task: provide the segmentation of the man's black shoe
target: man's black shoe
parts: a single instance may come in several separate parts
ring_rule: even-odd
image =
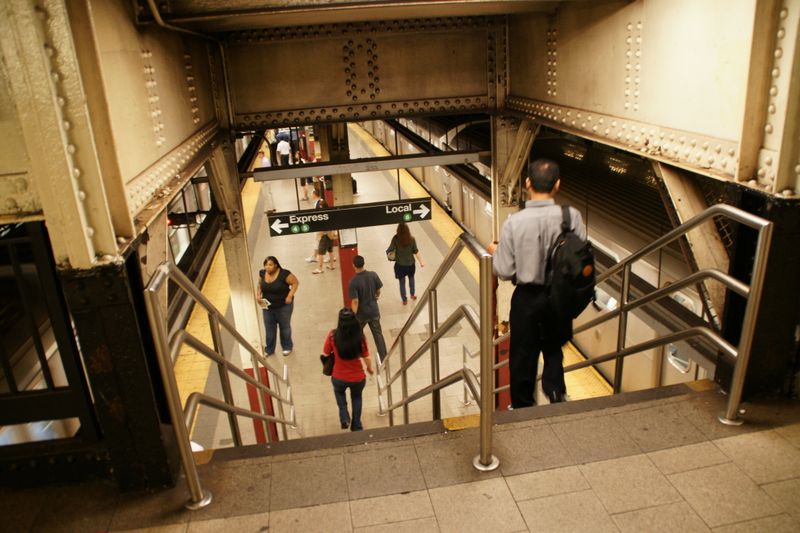
[[[349,423],[342,422],[341,425],[341,429],[348,429],[349,425]]]
[[[547,395],[551,404],[556,403],[560,403],[564,401],[564,395],[560,392],[556,391],[552,391],[548,393],[547,394]]]

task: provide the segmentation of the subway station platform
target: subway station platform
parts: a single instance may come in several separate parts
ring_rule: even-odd
[[[318,264],[305,262],[316,245],[315,233],[270,237],[265,211],[272,208],[279,212],[313,208],[313,201],[304,201],[298,180],[256,182],[249,180],[242,193],[254,279],[267,256],[275,256],[300,282],[292,318],[293,354],[284,358],[279,345],[269,362],[279,368],[288,365],[297,414],[298,430],[289,430],[289,439],[341,433],[336,406],[329,378],[322,376],[319,357],[326,334],[335,327],[338,311],[343,305],[341,266],[337,262],[334,270],[324,269],[322,274],[312,274]],[[385,285],[379,300],[382,328],[389,349],[417,302],[410,300],[403,306],[391,262],[387,261],[384,252],[396,230],[396,224],[357,228],[358,251],[366,259],[366,269],[376,271]],[[416,270],[417,293],[421,295],[452,244],[463,230],[433,201],[432,212],[425,221],[411,223],[410,227],[426,266]],[[358,187],[355,204],[425,197],[429,194],[406,170],[354,174]],[[478,263],[466,251],[439,289],[439,321],[443,320],[460,305],[467,304],[478,310]],[[196,390],[221,398],[218,375],[207,360],[186,347],[176,362],[176,374],[182,399]],[[440,341],[440,375],[444,376],[463,367],[463,346],[472,354],[478,351],[478,337],[466,328],[457,328]],[[199,415],[192,437],[193,441],[208,449],[230,446],[232,441],[226,415],[206,409]],[[611,388],[592,368],[567,374],[568,393],[573,400],[611,394]],[[228,285],[224,259],[220,249],[202,290],[222,311],[228,308]],[[442,390],[441,410],[444,418],[478,414],[475,402],[464,405],[465,392],[461,383]],[[351,158],[388,155],[384,148],[359,126],[352,124],[348,131]],[[388,417],[378,417],[377,387],[374,376],[368,376],[364,396],[363,426],[368,429],[388,426]],[[419,390],[431,383],[430,359],[426,354],[409,375],[409,391]],[[428,316],[425,310],[407,335],[407,351],[411,354],[428,335]],[[431,421],[432,409],[429,396],[410,405],[410,422]],[[206,315],[197,312],[186,328],[198,337],[210,339]],[[565,365],[583,360],[578,352],[568,345],[565,349]],[[251,425],[242,423],[245,443],[256,443]],[[248,406],[247,392],[242,388],[234,390],[239,405]],[[375,355],[374,341],[367,327],[365,331],[371,355]],[[479,360],[467,359],[467,366],[478,371]],[[540,392],[539,403],[547,403]],[[246,359],[241,365],[250,367]]]
[[[265,256],[273,255],[300,280],[292,323],[295,347],[291,356],[271,355],[274,365],[288,364],[299,428],[289,431],[289,441],[257,445],[252,430],[243,432],[247,446],[233,449],[226,416],[202,410],[191,438],[207,450],[196,454],[201,482],[214,495],[211,505],[197,512],[182,507],[189,495],[183,478],[175,488],[149,493],[122,493],[108,482],[30,490],[0,491],[0,531],[142,531],[166,533],[231,531],[242,532],[388,532],[647,531],[792,532],[800,530],[800,410],[796,401],[745,403],[745,426],[722,426],[716,419],[726,402],[713,383],[702,382],[612,396],[607,385],[592,369],[566,375],[570,402],[536,407],[495,413],[494,453],[501,461],[499,470],[482,474],[472,467],[472,458],[479,453],[479,432],[469,424],[477,410],[475,403],[464,405],[460,384],[443,390],[442,421],[431,422],[431,402],[427,398],[411,404],[411,425],[388,427],[388,417],[379,417],[374,378],[368,378],[364,401],[364,432],[341,431],[329,378],[322,376],[318,356],[326,333],[335,326],[337,310],[342,306],[341,266],[313,275],[315,265],[305,262],[314,245],[314,234],[269,238],[264,211],[273,207],[279,212],[297,209],[298,195],[294,180],[267,184],[248,182],[242,194],[254,273],[260,269]],[[380,299],[383,328],[390,346],[415,304],[402,305],[391,265],[383,256],[395,225],[358,229],[359,251],[386,286]],[[424,289],[460,228],[435,204],[432,220],[411,225],[427,267],[417,270],[418,293]],[[463,303],[477,307],[477,264],[464,257],[440,288],[441,318]],[[208,363],[189,350],[179,356],[175,369],[183,398],[196,390],[219,395],[218,375]],[[384,172],[359,175],[357,203],[398,199],[398,175]],[[443,376],[462,366],[462,345],[475,352],[478,339],[464,328],[441,342]],[[222,250],[217,255],[202,291],[222,310],[228,309],[227,277]],[[351,126],[350,143],[354,158],[374,154],[381,149],[363,131]],[[403,198],[425,196],[425,192],[406,172],[399,172],[399,190]],[[430,383],[430,364],[427,359],[409,379],[411,391]],[[200,338],[207,334],[207,318],[198,314],[186,327]],[[427,324],[423,318],[412,330],[411,350],[425,339]],[[236,390],[237,403],[247,404],[246,390]],[[567,348],[565,365],[581,356]],[[367,330],[371,353],[375,344]],[[478,360],[467,363],[477,370]]]

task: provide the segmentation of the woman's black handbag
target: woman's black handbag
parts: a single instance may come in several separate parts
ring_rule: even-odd
[[[321,354],[320,358],[322,365],[322,373],[327,376],[331,376],[333,370],[335,358],[333,352],[327,355]]]

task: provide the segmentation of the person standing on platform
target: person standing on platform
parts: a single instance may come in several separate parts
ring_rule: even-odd
[[[409,227],[405,222],[401,222],[397,228],[396,234],[393,238],[387,251],[387,255],[393,251],[395,255],[395,263],[394,268],[395,276],[399,283],[401,300],[403,305],[407,305],[406,287],[405,279],[408,278],[410,296],[412,300],[416,300],[415,289],[415,258],[419,262],[420,268],[424,268],[424,263],[419,253],[415,238],[411,235]]]
[[[303,194],[302,198],[305,202],[309,200],[308,191],[307,185],[313,184],[312,177],[300,177],[299,180],[301,190]],[[297,165],[304,164],[313,161],[307,161],[302,150],[295,151],[294,164]]]
[[[562,210],[553,200],[560,187],[559,167],[554,161],[539,159],[529,163],[525,185],[527,196],[524,209],[510,216],[503,225],[500,242],[490,244],[486,249],[494,255],[493,264],[494,273],[501,279],[513,281],[516,286],[511,300],[510,315],[510,390],[513,409],[535,405],[534,393],[538,368],[539,353],[542,352],[544,361],[542,383],[543,392],[553,404],[564,400],[566,389],[564,378],[562,347],[558,341],[548,339],[548,331],[552,329],[552,313],[548,312],[546,277],[548,255],[561,232]],[[586,230],[579,210],[570,207],[571,228],[579,238],[586,240]]]
[[[365,270],[365,259],[357,254],[353,259],[353,263],[356,273],[349,283],[348,292],[351,299],[351,308],[362,327],[368,324],[372,333],[380,360],[382,362],[386,355],[386,347],[382,332],[380,321],[380,313],[377,300],[380,295],[382,283],[376,272]]]
[[[335,270],[335,257],[333,253],[334,242],[337,236],[335,231],[325,231],[323,232],[318,232],[318,237],[316,255],[318,263],[318,268],[312,271],[312,274],[321,274],[324,272],[323,267],[323,263],[328,262],[327,269],[331,270]],[[328,258],[324,257],[327,252]]]
[[[261,183],[266,191],[266,210],[268,214],[274,213],[276,211],[272,191],[271,181],[266,181]],[[271,164],[270,160],[264,151],[258,151],[258,161],[260,165],[260,168],[269,168]]]
[[[366,383],[366,377],[361,360],[363,359],[367,371],[371,376],[374,372],[367,345],[362,328],[351,309],[344,308],[339,311],[337,328],[329,332],[326,338],[323,349],[324,354],[334,353],[334,362],[331,380],[339,412],[340,423],[343,430],[350,427],[351,431],[359,431],[363,429],[361,421],[362,401],[362,393]],[[352,405],[352,419],[348,411],[346,392],[349,387]]]
[[[289,142],[285,139],[282,139],[278,142],[276,150],[278,155],[280,159],[280,166],[287,166],[290,164],[291,146]]]
[[[293,344],[291,330],[291,318],[293,310],[294,296],[299,286],[299,281],[290,271],[282,268],[277,258],[269,255],[264,261],[264,269],[259,271],[258,294],[258,300],[262,308],[262,312],[265,329],[265,352],[267,356],[273,355],[276,348],[277,330],[279,329],[282,352],[284,356],[290,355],[293,349]]]

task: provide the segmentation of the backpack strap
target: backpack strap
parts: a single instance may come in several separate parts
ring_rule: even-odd
[[[562,210],[562,220],[561,229],[562,233],[565,233],[571,231],[571,216],[568,205],[561,206]]]
[[[560,229],[560,233],[555,242],[551,246],[547,252],[547,258],[545,268],[545,284],[549,285],[552,278],[552,261],[555,251],[559,244],[562,235],[571,231],[571,216],[568,205],[561,205],[562,215],[562,221]]]

